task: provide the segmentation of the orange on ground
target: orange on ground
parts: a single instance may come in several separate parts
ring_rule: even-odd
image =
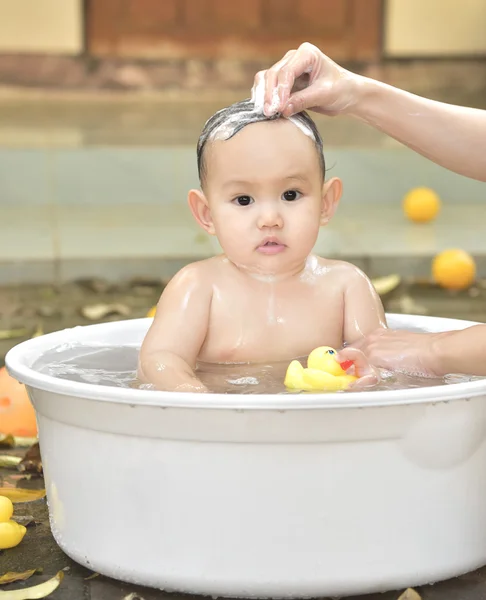
[[[403,197],[403,209],[406,216],[412,221],[418,223],[424,223],[433,220],[437,215],[441,206],[441,202],[439,196],[432,189],[424,187],[419,187],[411,190]]]
[[[466,251],[459,249],[448,249],[435,256],[432,263],[432,274],[436,283],[442,287],[451,290],[460,290],[467,289],[474,282],[476,274],[476,267],[474,259]]]
[[[25,385],[21,384],[9,375],[5,367],[0,368],[0,433],[24,437],[37,437],[37,428],[34,409],[28,397]]]

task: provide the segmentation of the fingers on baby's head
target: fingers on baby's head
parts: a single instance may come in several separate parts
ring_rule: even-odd
[[[208,146],[214,140],[229,140],[245,127],[251,124],[276,120],[283,117],[279,114],[266,117],[260,104],[252,99],[245,99],[220,110],[210,117],[205,124],[197,144],[197,157],[198,173],[201,186],[204,186],[207,175],[207,162],[205,158]],[[305,111],[290,117],[294,124],[313,140],[319,155],[319,159],[323,180],[325,175],[325,164],[323,152],[323,143],[322,138],[313,119]]]

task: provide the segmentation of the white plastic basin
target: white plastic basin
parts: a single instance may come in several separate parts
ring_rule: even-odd
[[[323,395],[193,395],[105,387],[57,379],[30,368],[43,353],[60,343],[76,341],[93,345],[140,344],[150,322],[144,319],[70,329],[32,339],[13,348],[5,358],[10,373],[27,386],[37,414],[52,529],[58,545],[76,561],[107,576],[159,588],[204,594],[247,597],[341,596],[403,588],[451,577],[486,565],[486,380],[415,389]],[[390,327],[420,327],[433,331],[464,328],[471,322],[402,315],[388,315]]]

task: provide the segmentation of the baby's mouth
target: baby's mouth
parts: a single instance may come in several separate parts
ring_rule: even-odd
[[[257,251],[258,251],[264,254],[276,254],[285,250],[286,246],[280,242],[277,238],[269,238],[271,239],[266,239],[257,247]]]

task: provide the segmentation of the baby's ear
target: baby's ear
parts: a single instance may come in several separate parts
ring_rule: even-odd
[[[342,182],[339,178],[335,177],[327,181],[323,184],[322,193],[321,216],[320,225],[326,225],[334,215],[342,194]]]
[[[214,235],[215,231],[209,207],[209,204],[204,194],[201,190],[191,189],[188,194],[188,204],[195,219],[200,226],[207,232],[212,235]]]

